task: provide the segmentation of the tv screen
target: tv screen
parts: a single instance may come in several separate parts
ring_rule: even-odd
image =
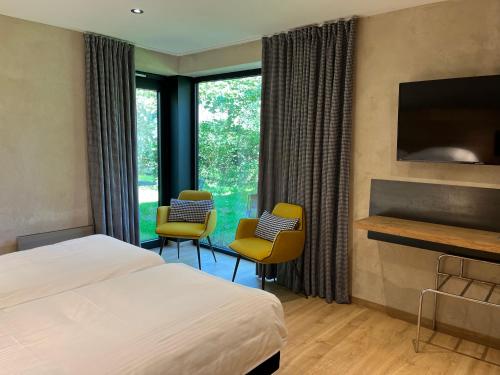
[[[490,76],[450,79],[417,82],[401,83],[399,87],[399,100],[397,154],[397,160],[467,163],[474,164],[500,164],[500,75]]]

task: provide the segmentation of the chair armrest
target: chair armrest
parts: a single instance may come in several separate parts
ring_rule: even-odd
[[[216,226],[217,218],[217,214],[216,209],[213,209],[206,213],[205,222],[204,221],[205,226],[205,230],[201,236],[201,237],[205,237],[208,236],[215,230]]]
[[[267,263],[280,263],[287,262],[293,260],[297,258],[302,254],[304,246],[305,240],[305,232],[302,230],[293,230],[291,231],[283,231],[279,232],[274,241],[271,253],[269,257],[263,260]]]
[[[256,218],[242,218],[239,222],[236,233],[235,237],[235,241],[242,238],[255,237],[255,231],[258,223],[258,219]]]
[[[169,213],[170,209],[170,206],[159,206],[157,210],[157,216],[156,225],[158,226],[167,222],[168,220]]]

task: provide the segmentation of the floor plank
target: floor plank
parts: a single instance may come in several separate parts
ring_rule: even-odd
[[[269,281],[266,285],[266,290],[276,295],[282,301],[289,335],[287,345],[283,350],[279,374],[303,375],[312,374],[479,374],[500,374],[500,351],[451,336],[423,329],[421,353],[414,353],[413,344],[416,327],[412,324],[390,317],[384,313],[354,304],[348,305],[328,304],[321,298],[305,298]],[[202,249],[202,267],[204,271],[228,280],[232,277],[235,261],[234,257],[218,253],[216,263],[208,249]],[[181,257],[177,260],[177,251],[175,245],[169,245],[164,249],[163,256],[167,262],[182,262],[197,268],[196,248],[189,243],[185,243],[181,248]],[[255,274],[255,264],[242,260],[237,275],[236,282],[252,287],[260,287],[260,281]]]

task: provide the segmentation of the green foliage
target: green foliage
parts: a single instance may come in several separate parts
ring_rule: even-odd
[[[256,212],[255,202],[257,187],[260,129],[261,76],[205,82],[199,84],[198,88],[199,96],[199,147],[199,188],[211,191],[214,196],[215,207],[218,211],[218,218],[217,229],[212,236],[213,242],[219,245],[226,245],[233,240],[238,222],[241,217],[255,216]]]
[[[158,100],[156,91],[143,89],[137,89],[136,93],[137,109],[137,157],[138,165],[139,201],[140,237],[141,241],[145,241],[157,238],[155,233],[157,201],[149,201],[145,202],[142,200],[152,200],[157,196],[158,180]]]
[[[236,193],[241,191],[250,192],[255,192],[258,172],[261,78],[258,76],[254,77],[199,83],[199,176],[200,186],[216,194]]]
[[[156,91],[143,89],[137,89],[136,102],[137,100],[137,151],[139,178],[139,185],[157,184],[158,176],[158,131],[157,127],[158,111],[158,103]]]

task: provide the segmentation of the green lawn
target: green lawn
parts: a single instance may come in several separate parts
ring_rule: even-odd
[[[158,238],[155,232],[156,222],[156,213],[158,205],[157,202],[146,202],[140,204],[139,208],[140,230],[140,237],[141,241],[145,241],[154,239]]]
[[[158,183],[156,176],[146,175],[142,174],[144,175],[139,175],[138,180],[138,182],[139,186],[150,185],[157,185]]]
[[[255,216],[254,210],[248,208],[248,193],[236,193],[225,195],[214,195],[214,203],[217,210],[217,226],[215,232],[211,235],[212,243],[219,246],[227,246],[234,238],[239,219],[243,217]],[[151,240],[157,238],[155,231],[157,202],[140,203],[140,229],[141,241]]]
[[[255,212],[247,212],[248,197],[248,193],[233,193],[235,194],[221,195],[214,195],[214,204],[217,211],[217,226],[215,231],[211,236],[212,242],[220,246],[226,246],[233,241],[240,218],[251,216],[255,216]]]

